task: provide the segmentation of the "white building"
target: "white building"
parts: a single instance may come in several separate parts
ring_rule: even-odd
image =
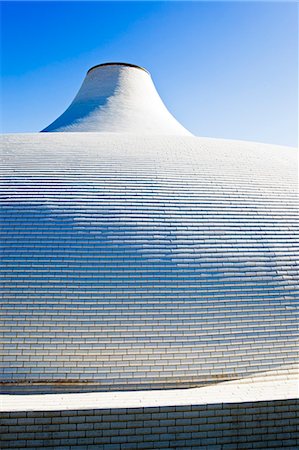
[[[280,431],[273,417],[265,416],[269,423],[258,426],[259,418],[244,428],[248,433],[232,419],[228,428],[222,427],[224,417],[234,417],[234,409],[248,424],[260,406],[264,413],[287,411],[290,422],[297,388],[294,367],[296,351],[296,241],[297,234],[295,196],[296,170],[295,149],[249,142],[233,141],[195,137],[176,121],[164,106],[146,70],[130,64],[109,63],[90,69],[74,101],[62,115],[44,130],[49,133],[7,135],[3,137],[3,206],[5,214],[3,221],[4,331],[3,408],[10,422],[28,410],[29,444],[36,448],[51,447],[90,448],[247,448],[296,448],[292,421]],[[96,421],[107,424],[114,433],[97,435],[95,428],[74,438],[65,413],[61,430],[53,429],[51,437],[37,437],[32,421],[43,411],[48,426],[52,416],[45,411],[74,410],[88,422],[86,410],[96,410]],[[128,424],[132,408],[142,409],[142,430],[148,430],[146,420],[152,406],[156,415],[171,414],[177,406],[178,419],[191,418],[186,431],[178,424],[170,431],[165,431],[164,417],[137,441],[129,434],[116,431],[119,423]],[[203,429],[209,421],[204,404],[209,406],[219,418],[218,428]],[[105,414],[114,408],[125,409],[112,427]],[[21,434],[11,440],[9,427],[4,448],[22,441]],[[192,417],[205,419],[193,425]]]

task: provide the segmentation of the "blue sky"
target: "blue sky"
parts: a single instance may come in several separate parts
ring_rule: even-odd
[[[121,61],[133,63],[146,67],[151,73],[155,84],[166,105],[179,121],[196,135],[258,141],[287,145],[297,145],[297,7],[296,3],[276,2],[121,2],[2,2],[2,77],[1,81],[2,113],[2,132],[32,132],[41,130],[65,110],[78,90],[87,70],[93,65],[109,61]]]

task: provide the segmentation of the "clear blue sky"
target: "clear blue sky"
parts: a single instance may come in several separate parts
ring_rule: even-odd
[[[155,84],[166,105],[179,121],[197,135],[258,141],[288,145],[297,145],[297,7],[296,3],[242,2],[136,2],[8,2],[2,4],[2,132],[25,132],[38,131],[50,123],[65,110],[78,90],[88,68],[96,64],[111,61],[123,61],[145,66],[151,73]]]

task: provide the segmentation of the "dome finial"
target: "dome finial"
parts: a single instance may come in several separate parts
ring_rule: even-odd
[[[148,71],[142,67],[132,64],[120,62],[109,62],[94,66],[89,70],[79,91],[72,103],[64,113],[43,131],[48,132],[89,132],[122,133],[154,135],[160,134],[169,135],[191,135],[171,114],[165,106],[156,90]]]

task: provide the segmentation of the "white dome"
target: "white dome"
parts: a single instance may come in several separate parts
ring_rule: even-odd
[[[168,111],[157,92],[150,75],[146,70],[134,65],[121,63],[109,63],[96,66],[90,69],[75,99],[66,111],[56,120],[42,131],[85,132],[109,132],[143,134],[158,134],[191,135]]]
[[[293,363],[296,352],[295,289],[297,280],[295,244],[296,224],[296,157],[294,149],[261,144],[200,138],[190,135],[167,111],[155,90],[148,73],[141,68],[118,63],[98,66],[89,71],[81,89],[69,109],[45,130],[65,132],[4,136],[3,169],[3,293],[5,297],[5,328],[3,341],[6,365],[1,376],[4,383],[36,382],[54,386],[62,381],[65,389],[82,389],[82,385],[105,390],[189,387],[239,378]]]
[[[295,151],[289,148],[242,142],[225,141],[184,136],[149,136],[95,133],[40,133],[4,136],[3,186],[4,198],[3,242],[2,253],[4,280],[2,291],[5,298],[5,329],[3,342],[7,359],[2,378],[5,382],[63,383],[64,389],[74,389],[82,383],[94,389],[139,389],[199,386],[206,383],[229,380],[291,364],[297,350],[295,313],[296,259],[295,245],[296,225],[295,192],[296,188]]]

